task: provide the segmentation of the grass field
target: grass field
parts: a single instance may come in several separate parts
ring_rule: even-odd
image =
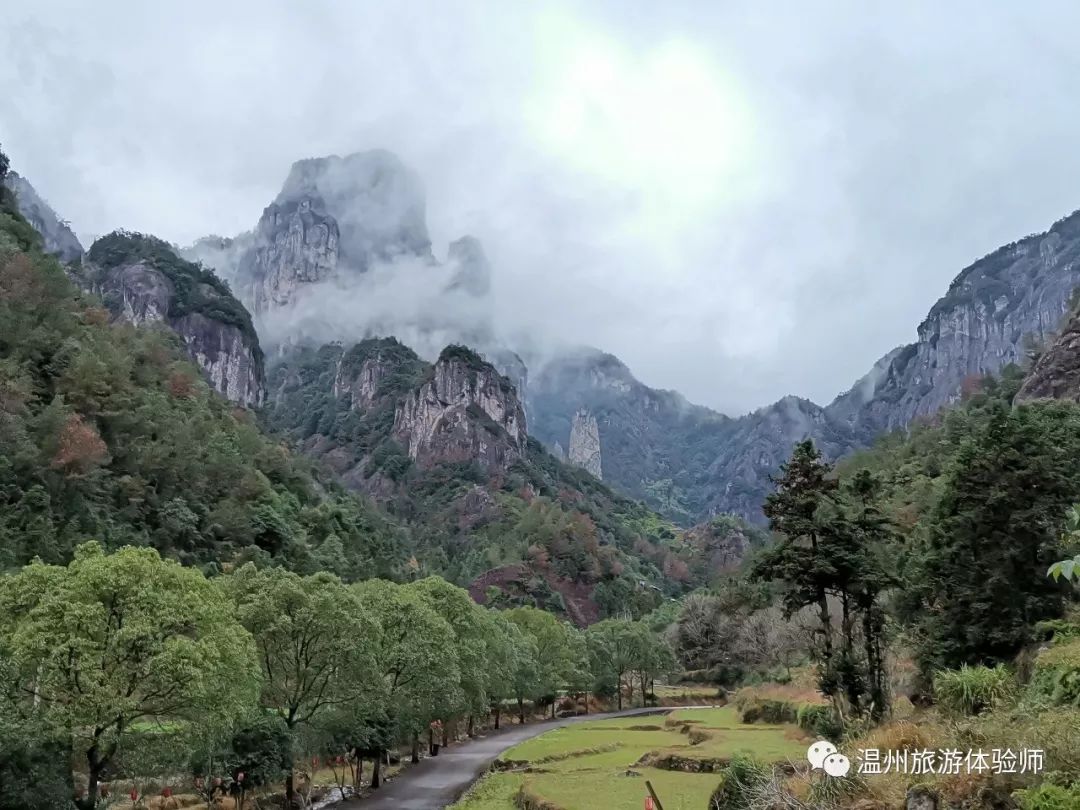
[[[513,798],[523,785],[529,793],[565,810],[640,808],[646,795],[645,780],[651,781],[667,810],[703,810],[719,780],[716,774],[672,771],[636,764],[646,755],[670,755],[698,759],[726,758],[743,751],[765,761],[804,758],[807,742],[792,726],[742,725],[733,707],[702,709],[679,709],[666,716],[641,716],[589,721],[557,729],[514,747],[503,756],[504,760],[529,761],[531,770],[488,774],[455,806],[456,810],[514,810]],[[699,732],[694,738],[706,737],[693,746],[683,728],[688,725]]]

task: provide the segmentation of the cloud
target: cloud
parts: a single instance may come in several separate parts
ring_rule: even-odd
[[[998,245],[1044,227],[1080,204],[1080,153],[1073,146],[1079,116],[1072,101],[1078,58],[1070,38],[1080,14],[1073,4],[906,3],[882,9],[855,2],[816,3],[602,2],[587,6],[554,3],[118,2],[100,4],[27,0],[8,10],[0,43],[0,140],[13,163],[84,237],[126,226],[184,244],[206,233],[234,234],[251,228],[297,158],[383,147],[395,152],[423,178],[435,253],[466,232],[481,238],[492,263],[500,329],[533,329],[616,353],[649,385],[679,389],[691,399],[737,414],[794,392],[824,402],[853,383],[888,349],[914,338],[914,327],[960,268]]]

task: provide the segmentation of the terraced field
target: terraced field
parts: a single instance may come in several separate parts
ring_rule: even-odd
[[[739,752],[747,752],[764,761],[802,760],[808,741],[792,726],[747,725],[740,723],[733,707],[701,709],[678,709],[667,717],[628,717],[580,723],[557,729],[510,749],[502,758],[503,766],[516,769],[487,775],[455,806],[455,810],[515,810],[515,798],[521,792],[562,810],[639,809],[646,794],[645,779],[650,781],[668,810],[704,810],[719,778],[712,772],[691,772],[695,768],[709,768]],[[676,763],[689,770],[669,770]]]

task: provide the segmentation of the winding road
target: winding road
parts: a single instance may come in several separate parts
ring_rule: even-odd
[[[418,764],[410,766],[370,796],[338,803],[335,808],[355,810],[438,810],[455,802],[473,782],[477,780],[503,752],[524,741],[556,728],[578,722],[625,716],[663,714],[670,712],[672,708],[647,708],[579,716],[518,726],[510,726],[477,739],[456,744],[442,750],[438,756],[424,759]]]

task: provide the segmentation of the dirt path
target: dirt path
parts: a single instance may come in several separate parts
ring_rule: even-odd
[[[614,717],[669,713],[673,708],[647,708],[619,712],[595,714],[519,726],[511,726],[471,741],[459,743],[441,751],[438,756],[424,759],[418,764],[409,766],[397,776],[368,797],[349,800],[334,807],[353,810],[438,810],[455,802],[475,780],[487,771],[492,763],[506,750],[524,741],[556,728],[577,722]]]

